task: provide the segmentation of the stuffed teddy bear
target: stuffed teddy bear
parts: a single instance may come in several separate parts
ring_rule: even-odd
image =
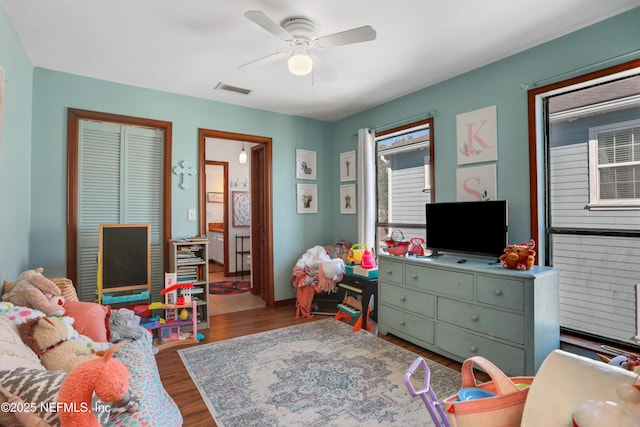
[[[60,317],[66,312],[62,305],[64,301],[62,300],[60,288],[53,282],[42,275],[43,269],[41,266],[24,272],[19,275],[15,282],[4,281],[4,294],[2,297],[3,301],[12,303],[16,305],[34,308],[43,312],[48,316]]]
[[[28,320],[17,327],[22,341],[35,352],[44,367],[49,370],[58,370],[69,371],[81,363],[99,357],[78,341],[69,340],[69,333],[66,325],[60,318],[40,317]]]
[[[503,254],[499,258],[504,268],[509,269],[528,270],[532,268],[535,262],[535,258],[536,252],[532,249],[536,246],[533,238],[529,243],[525,243],[510,245],[506,247]]]

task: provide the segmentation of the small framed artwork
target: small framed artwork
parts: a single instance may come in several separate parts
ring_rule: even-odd
[[[302,179],[315,180],[317,175],[316,174],[316,152],[307,150],[296,149],[296,179]]]
[[[234,227],[248,227],[250,224],[250,201],[249,192],[245,191],[232,191],[232,223]]]
[[[345,185],[340,185],[340,214],[356,214],[356,184],[349,184]]]
[[[340,154],[340,181],[343,182],[348,181],[352,181],[356,180],[356,151],[350,151],[348,152],[344,152]]]
[[[223,201],[223,197],[224,193],[222,192],[207,192],[207,202],[212,203],[222,203]]]
[[[456,171],[456,201],[478,201],[497,200],[496,167],[495,163],[481,166],[467,167],[459,167]]]
[[[497,107],[495,105],[457,115],[456,117],[457,147],[457,164],[460,165],[497,160]]]
[[[296,198],[297,202],[297,213],[305,214],[310,213],[317,213],[318,209],[317,184],[297,184],[297,194]]]

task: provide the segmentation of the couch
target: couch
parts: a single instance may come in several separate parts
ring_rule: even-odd
[[[115,310],[93,303],[78,303],[81,307],[81,314],[74,314],[73,310],[67,310],[66,318],[70,332],[70,339],[76,339],[97,351],[108,348],[112,343],[108,341],[97,341],[95,334],[105,333],[114,341],[120,341],[125,344],[116,352],[114,357],[122,362],[129,370],[129,390],[140,406],[131,412],[108,405],[102,405],[95,412],[101,424],[114,427],[123,426],[182,426],[182,417],[177,406],[162,385],[154,355],[151,334],[134,321],[122,321],[128,319],[137,319],[130,310],[123,309]],[[52,426],[61,425],[56,412],[43,410],[49,402],[55,402],[60,385],[67,374],[63,371],[49,371],[44,368],[33,351],[22,342],[17,330],[17,325],[25,319],[43,314],[33,309],[17,306],[7,302],[0,302],[0,385],[25,403],[36,404],[37,414]],[[2,411],[0,415],[0,425],[22,425],[9,417],[15,416]]]

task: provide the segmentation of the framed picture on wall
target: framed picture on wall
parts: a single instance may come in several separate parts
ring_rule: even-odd
[[[297,193],[296,197],[297,203],[297,213],[303,214],[312,213],[317,213],[318,209],[317,184],[297,184]]]
[[[459,165],[491,161],[497,161],[497,106],[491,106],[461,114],[456,115],[457,147],[457,164]]]
[[[340,214],[356,214],[356,184],[349,184],[345,185],[340,185]]]
[[[340,181],[343,182],[348,181],[352,181],[356,180],[356,151],[350,151],[348,152],[344,152],[340,154]]]
[[[250,224],[250,199],[248,191],[232,191],[232,225],[235,227],[248,227]]]
[[[301,179],[316,180],[316,152],[307,150],[296,149],[296,178]]]
[[[207,192],[207,202],[212,203],[222,203],[223,201],[223,197],[224,193],[222,192]]]
[[[487,165],[470,167],[459,167],[456,171],[456,201],[476,201],[497,200],[496,167],[495,163]]]

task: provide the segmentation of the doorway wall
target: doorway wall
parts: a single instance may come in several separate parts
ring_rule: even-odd
[[[207,188],[205,168],[208,161],[221,160],[228,162],[228,184],[226,188],[229,214],[224,229],[224,234],[226,259],[225,271],[228,271],[227,265],[233,263],[228,269],[235,272],[235,250],[230,243],[235,241],[236,231],[242,230],[242,234],[251,235],[251,265],[253,288],[253,293],[261,296],[269,306],[274,306],[273,275],[272,195],[271,182],[272,171],[271,158],[271,138],[251,135],[231,133],[222,131],[199,129],[199,156],[200,233],[207,233],[208,225],[206,208],[207,200]],[[251,205],[251,215],[246,228],[236,226],[232,217],[233,202],[232,196],[235,191],[248,191]],[[238,158],[243,143],[249,159],[247,165],[239,165]],[[224,153],[225,159],[218,159]],[[234,166],[238,166],[235,173]]]

